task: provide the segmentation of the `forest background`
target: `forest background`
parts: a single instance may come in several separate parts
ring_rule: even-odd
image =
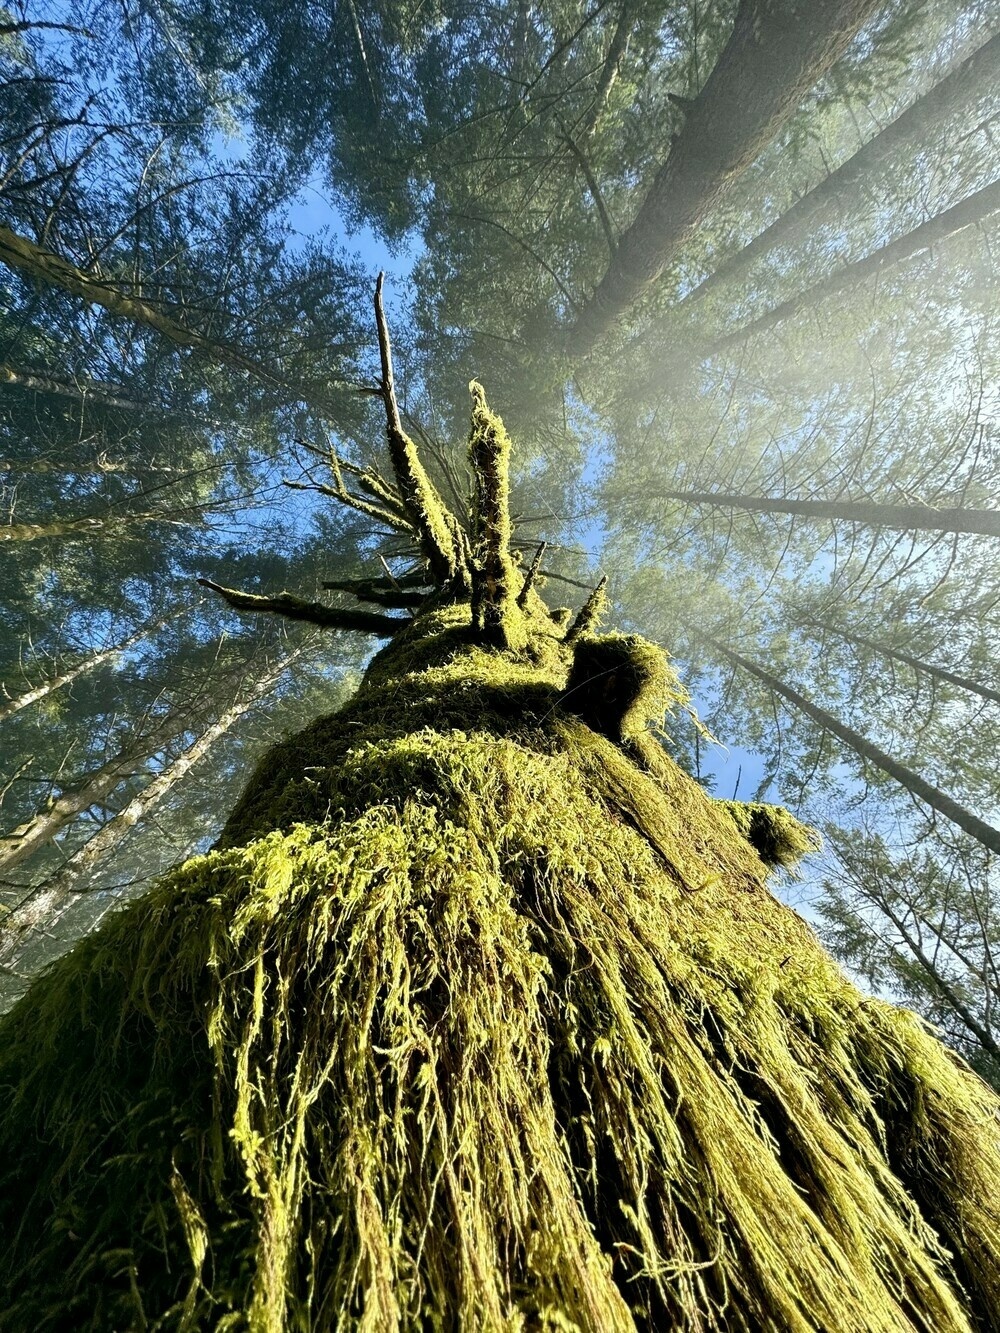
[[[0,681],[0,963],[5,1004],[39,967],[175,861],[210,844],[262,747],[347,697],[371,649],[354,634],[229,612],[196,579],[338,603],[338,581],[407,579],[415,553],[383,542],[371,298],[376,270],[385,266],[402,407],[444,495],[464,513],[467,381],[478,375],[516,440],[513,506],[527,561],[544,539],[547,579],[576,607],[606,574],[617,625],[652,636],[672,653],[697,707],[669,719],[662,741],[719,796],[782,801],[825,833],[825,850],[780,890],[804,907],[828,944],[867,985],[916,1007],[1000,1087],[1000,928],[997,640],[1000,590],[997,289],[1000,2],[824,0],[813,26],[854,33],[819,59],[789,46],[791,3],[620,0],[475,5],[458,0],[282,5],[265,0],[70,3],[0,10]],[[371,501],[368,515],[329,503],[344,488]]]

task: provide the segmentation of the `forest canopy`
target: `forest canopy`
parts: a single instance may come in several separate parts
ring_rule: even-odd
[[[0,739],[4,993],[170,864],[211,843],[262,745],[347,697],[374,643],[346,630],[238,613],[196,580],[345,609],[348,586],[367,579],[372,617],[413,578],[419,554],[391,525],[371,303],[377,270],[385,266],[401,418],[451,509],[468,509],[467,382],[478,377],[514,438],[511,505],[525,568],[545,540],[540,577],[577,611],[603,575],[618,624],[662,643],[697,700],[698,717],[676,717],[662,743],[720,797],[780,801],[826,833],[826,852],[805,868],[809,904],[828,943],[872,988],[922,1011],[991,1080],[1000,1078],[997,712],[999,362],[997,292],[1000,5],[946,0],[498,4],[277,5],[268,0],[108,4],[67,1],[0,12],[0,484],[3,488]],[[329,490],[368,505],[343,508]]]

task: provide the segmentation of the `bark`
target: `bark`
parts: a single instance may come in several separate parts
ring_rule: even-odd
[[[302,654],[303,649],[297,649],[260,677],[250,690],[201,733],[196,740],[150,782],[52,875],[28,895],[3,921],[0,931],[0,968],[15,966],[20,943],[30,931],[57,918],[72,899],[77,882],[117,845],[143,817],[149,814],[181,779],[207,755],[216,742],[226,735],[237,721],[272,689],[280,678]]]
[[[1000,703],[1000,693],[971,679],[920,659],[901,649],[868,638],[852,630],[839,629],[822,621],[810,621],[808,624],[847,641],[869,649],[877,654],[908,665],[916,671],[933,679],[943,681],[990,701]]]
[[[871,527],[884,527],[907,531],[918,530],[923,531],[1000,536],[1000,512],[963,506],[938,508],[927,504],[896,504],[872,502],[805,500],[744,495],[739,493],[669,490],[645,493],[656,498],[677,500],[692,504],[759,512],[785,514],[811,519],[825,519],[850,522]]]
[[[31,279],[60,288],[88,303],[99,305],[111,314],[152,329],[175,345],[203,355],[208,359],[246,373],[273,387],[286,390],[322,410],[336,414],[336,403],[322,387],[301,384],[282,376],[271,367],[239,348],[205,336],[187,327],[160,308],[140,298],[128,296],[104,278],[87,273],[66,259],[47,250],[4,226],[0,226],[0,261]]]
[[[623,233],[608,268],[595,293],[566,332],[566,347],[573,356],[587,353],[609,330],[613,322],[651,288],[703,219],[726,198],[738,179],[774,138],[816,81],[832,66],[862,26],[879,8],[878,0],[829,0],[822,4],[780,0],[742,0],[730,40],[701,91],[688,107],[685,122],[630,227]]]
[[[132,775],[149,756],[151,745],[131,748],[85,774],[74,784],[66,788],[46,806],[12,832],[0,838],[0,876],[5,877],[16,867],[53,839],[74,818],[92,806],[101,802],[126,778]]]
[[[875,276],[888,271],[918,254],[979,224],[1000,210],[1000,181],[997,181],[861,259],[847,264],[813,286],[784,301],[765,314],[729,334],[708,343],[697,352],[698,359],[714,356],[740,345],[752,336],[762,333],[830,297],[852,292]]]
[[[66,671],[51,678],[40,685],[18,695],[0,708],[0,723],[20,711],[91,671],[156,631],[178,615],[187,613],[191,608],[186,606],[143,627],[120,644],[96,652]]]
[[[739,282],[756,260],[772,252],[790,236],[815,223],[833,203],[878,175],[901,150],[927,146],[941,122],[958,111],[1000,79],[1000,37],[998,33],[912,104],[809,192],[802,196],[744,248],[726,260],[685,297],[681,303],[686,311],[721,284]]]
[[[16,523],[0,526],[0,542],[28,542],[50,538],[79,539],[100,533],[105,534],[136,524],[154,522],[176,524],[190,524],[196,520],[172,516],[164,512],[146,511],[132,514],[102,517],[92,516],[73,519],[58,519],[43,523]]]
[[[981,819],[947,794],[876,746],[859,733],[763,668],[748,660],[713,637],[692,628],[692,635],[710,646],[724,658],[756,679],[843,742],[850,750],[891,777],[910,793],[961,828],[991,852],[1000,853],[1000,830]]]

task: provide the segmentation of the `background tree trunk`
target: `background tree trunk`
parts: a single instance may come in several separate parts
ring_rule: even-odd
[[[606,272],[593,295],[566,332],[566,344],[572,355],[585,354],[608,330],[614,321],[649,290],[706,214],[721,203],[740,176],[770,142],[813,85],[838,58],[864,23],[878,11],[877,0],[831,0],[821,5],[802,5],[790,0],[741,0],[730,40],[701,91],[687,109],[683,125],[630,227],[623,233]]]

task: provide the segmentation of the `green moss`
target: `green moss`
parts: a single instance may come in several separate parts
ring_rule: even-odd
[[[662,651],[636,635],[611,634],[599,637],[584,637],[576,640],[571,668],[561,702],[563,707],[583,718],[592,729],[618,741],[636,740],[653,726],[661,726],[665,716],[676,704],[686,702],[688,697]]]
[[[489,408],[482,386],[475,381],[469,384],[473,402],[468,450],[470,463],[477,485],[475,512],[472,622],[490,644],[509,649],[521,649],[527,641],[527,625],[518,598],[520,583],[510,548],[512,529],[509,508],[509,475],[511,444],[500,417]]]
[[[734,801],[721,802],[740,831],[768,867],[793,871],[805,855],[819,849],[821,842],[818,832],[798,820],[784,807],[758,802],[746,803]]]
[[[767,892],[762,864],[727,810],[681,771],[645,731],[678,689],[664,661],[631,637],[566,650],[547,615],[531,613],[524,649],[501,654],[469,641],[468,605],[434,609],[380,653],[353,703],[279,747],[257,773],[220,849],[185,864],[46,973],[0,1028],[0,1327],[22,1329],[483,1330],[846,1330],[850,1333],[969,1333],[1000,1321],[997,1099],[909,1014],[859,997],[797,916]],[[603,651],[623,674],[615,727],[596,728],[571,710],[571,674]]]

